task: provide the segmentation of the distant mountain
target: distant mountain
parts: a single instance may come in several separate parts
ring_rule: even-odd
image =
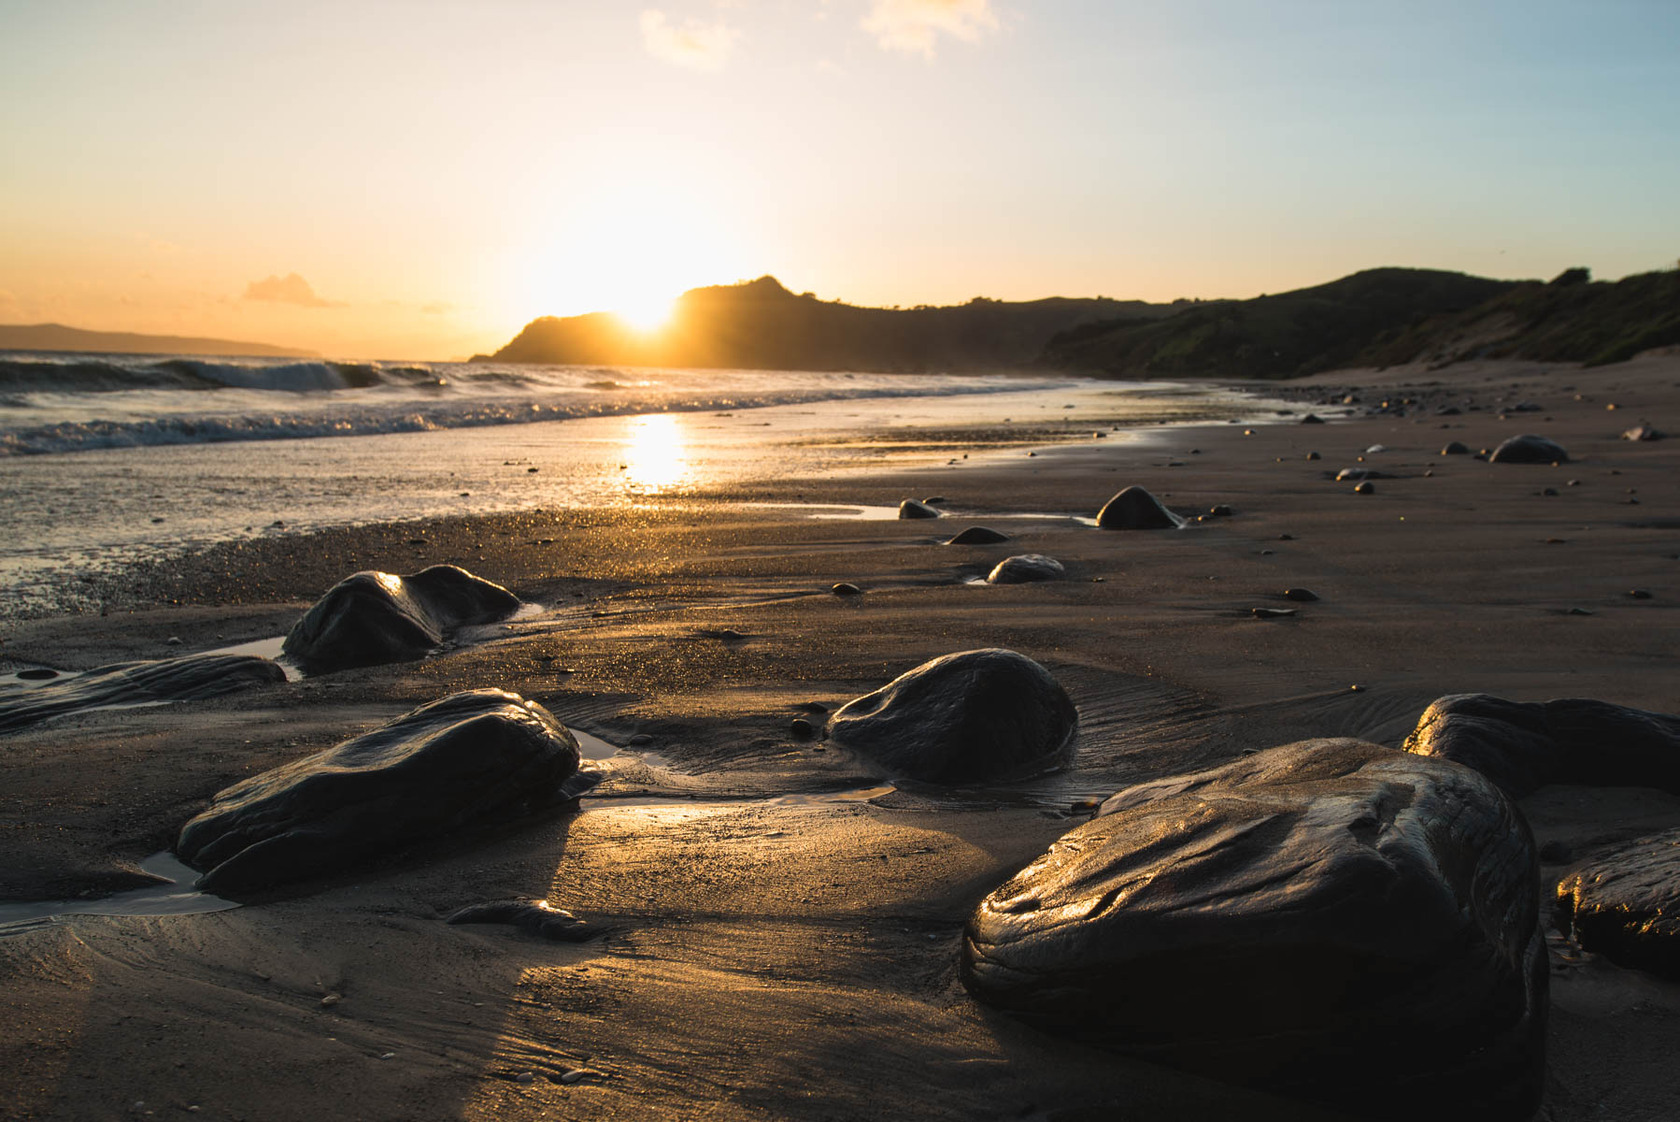
[[[1516,288],[1517,284],[1436,270],[1380,268],[1358,273],[1324,285],[1251,299],[1197,303],[1166,319],[1144,321],[1129,319],[1084,325],[1050,339],[1042,358],[1045,366],[1125,377],[1213,376],[1247,378],[1284,378],[1361,364],[1366,352],[1379,338],[1391,338],[1438,315],[1465,312]]]
[[[54,324],[0,325],[0,350],[27,351],[278,357],[321,357],[315,352],[256,343],[221,339],[91,331]]]
[[[1200,303],[1165,319],[1124,319],[1083,325],[1061,333],[1047,343],[1041,364],[1058,369],[1121,377],[1195,377],[1285,378],[1340,368],[1425,362],[1436,365],[1481,358],[1502,357],[1601,364],[1625,360],[1642,350],[1680,342],[1680,273],[1670,271],[1637,275],[1615,283],[1592,282],[1586,269],[1569,269],[1552,281],[1499,281],[1434,270],[1381,268],[1361,272],[1320,286],[1246,300]]]
[[[610,313],[534,320],[495,355],[474,357],[497,362],[906,372],[1020,369],[1036,360],[1052,335],[1085,324],[1125,316],[1140,320],[1172,313],[1173,307],[1136,301],[1053,298],[1027,302],[1004,302],[979,298],[959,306],[889,309],[859,307],[791,293],[768,275],[746,283],[693,289],[678,299],[669,325],[655,332],[638,332]]]

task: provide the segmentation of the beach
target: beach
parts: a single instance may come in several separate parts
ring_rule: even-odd
[[[1065,418],[944,424],[935,410],[894,428],[831,423],[784,471],[755,462],[722,479],[655,480],[628,503],[571,506],[533,495],[473,509],[227,536],[90,574],[83,592],[0,627],[0,673],[41,666],[72,673],[119,661],[271,643],[343,575],[457,564],[539,606],[423,660],[316,675],[200,702],[75,713],[0,738],[0,900],[85,900],[155,882],[139,868],[222,788],[460,690],[496,686],[538,702],[593,742],[600,783],[573,809],[437,840],[203,915],[67,916],[0,939],[0,985],[12,1030],[0,1043],[0,1115],[18,1118],[711,1118],[1333,1118],[1322,1109],[1170,1070],[1035,1030],[971,999],[956,976],[962,929],[977,902],[1122,787],[1310,737],[1353,736],[1397,748],[1433,698],[1477,690],[1524,702],[1578,696],[1673,713],[1680,562],[1680,440],[1621,440],[1634,424],[1680,425],[1680,355],[1658,353],[1600,369],[1513,362],[1345,371],[1272,386],[1245,417],[1122,432],[1086,398]],[[1052,671],[1080,711],[1073,766],[1030,782],[966,790],[903,782],[791,726],[814,703],[829,711],[931,658],[991,646],[1020,651]],[[1680,987],[1584,953],[1553,934],[1546,1119],[1680,1115],[1669,1059],[1680,1044]],[[1680,824],[1680,797],[1644,788],[1549,786],[1521,803],[1539,843],[1557,842],[1577,861],[1616,840]],[[444,925],[464,905],[508,897],[545,898],[606,930],[587,943],[556,944],[505,927]],[[1177,532],[1106,532],[1092,523],[1106,499],[1136,483],[1194,522]],[[1528,431],[1559,441],[1571,462],[1525,466],[1440,453],[1450,440],[1478,451]],[[1062,580],[996,587],[981,580],[1000,559],[1027,552],[1058,558]],[[519,448],[462,491],[483,493],[552,470]],[[943,544],[970,524],[1010,535],[995,546]],[[933,502],[938,520],[897,519],[903,499]],[[1542,866],[1542,917],[1566,862]],[[1365,494],[1336,473],[1380,471]]]

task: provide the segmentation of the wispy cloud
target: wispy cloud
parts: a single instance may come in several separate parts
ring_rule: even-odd
[[[863,29],[873,35],[882,49],[933,56],[940,34],[947,34],[964,41],[974,42],[1001,25],[988,0],[873,0],[871,10],[861,23]]]
[[[641,12],[640,23],[645,48],[653,58],[698,71],[715,72],[723,69],[741,33],[721,21],[709,24],[690,18],[680,26],[673,24],[661,10],[649,9]]]
[[[315,308],[337,307],[341,304],[323,299],[315,293],[311,285],[297,273],[293,272],[284,277],[272,275],[262,280],[248,283],[243,299],[250,300],[292,304],[300,307]]]

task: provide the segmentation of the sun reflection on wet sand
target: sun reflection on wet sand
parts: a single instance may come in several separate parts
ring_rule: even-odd
[[[687,444],[681,418],[672,414],[655,414],[633,418],[621,453],[625,486],[635,494],[656,495],[693,481],[693,468],[687,457]]]

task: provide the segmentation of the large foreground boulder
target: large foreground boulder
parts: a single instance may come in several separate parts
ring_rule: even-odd
[[[283,652],[308,672],[320,672],[420,658],[440,645],[449,633],[463,626],[493,622],[510,616],[521,606],[519,599],[505,588],[451,565],[437,565],[407,576],[375,571],[358,572],[337,583],[295,624],[283,643]]]
[[[1185,520],[1165,507],[1147,489],[1133,484],[1125,488],[1110,499],[1099,511],[1097,521],[1099,528],[1123,530],[1175,529],[1185,526]]]
[[[1512,797],[1522,798],[1543,786],[1556,783],[1602,786],[1651,786],[1680,794],[1680,717],[1580,698],[1560,699],[1542,703],[1520,703],[1485,694],[1459,694],[1440,697],[1425,710],[1404,746],[1407,752],[1447,759],[1470,766],[1493,780]]]
[[[184,825],[175,848],[182,861],[205,872],[197,884],[206,891],[225,894],[251,891],[334,871],[411,842],[516,817],[572,797],[580,755],[576,737],[541,706],[499,689],[459,693],[421,707],[365,735],[250,778],[218,793],[208,809]]]
[[[1673,980],[1680,980],[1680,828],[1639,839],[1598,855],[1566,876],[1556,888],[1560,925],[1585,949],[1602,954],[1623,966],[1645,970]]]
[[[1494,785],[1469,769],[1353,740],[1319,740],[1277,748],[1210,771],[1164,779],[1124,790],[981,903],[967,925],[960,976],[974,996],[1042,1028],[1165,1064],[1371,1116],[1527,1119],[1541,1094],[1548,963],[1538,923],[1537,874],[1532,842],[1523,819]]]
[[[276,662],[255,656],[204,654],[171,659],[112,664],[58,681],[18,691],[0,701],[0,732],[13,731],[65,714],[106,707],[204,699],[231,693],[261,684],[283,682],[286,674]]]
[[[993,648],[950,654],[916,667],[880,689],[849,702],[832,715],[827,729],[832,743],[870,758],[896,777],[948,785],[988,783],[1025,777],[1064,766],[1071,756],[1078,715],[1063,686],[1043,666],[1013,651]]]
[[[1525,434],[1509,438],[1501,443],[1489,457],[1489,462],[1500,463],[1535,464],[1565,463],[1569,461],[1568,453],[1562,446],[1547,438],[1532,434]]]

